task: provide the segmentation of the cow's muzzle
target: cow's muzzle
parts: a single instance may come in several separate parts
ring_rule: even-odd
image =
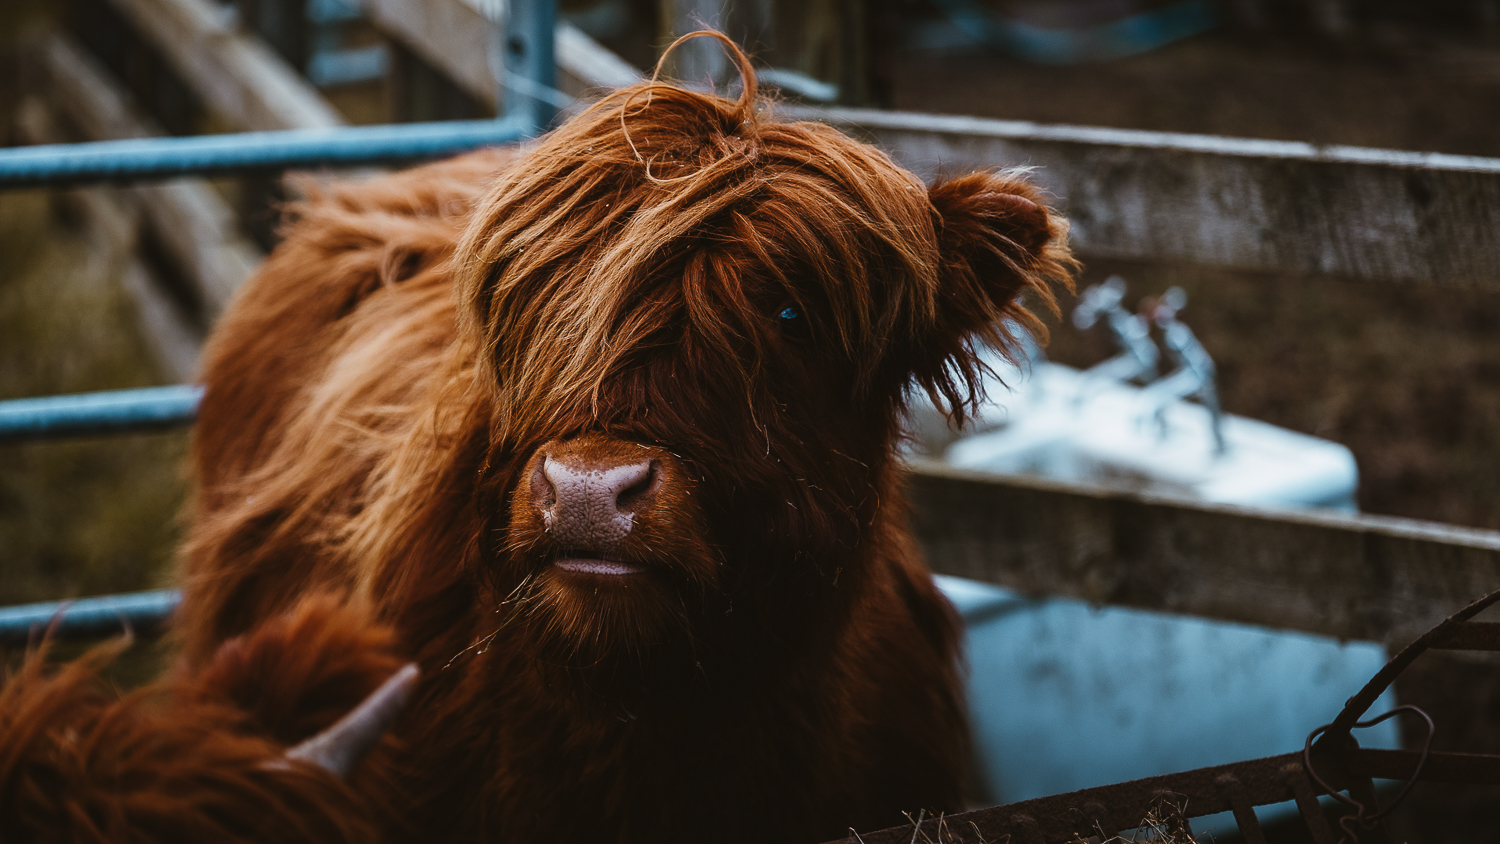
[[[671,498],[682,481],[675,459],[660,449],[599,434],[589,434],[571,439],[551,442],[539,449],[527,466],[525,494],[530,515],[539,522],[555,552],[554,567],[565,571],[600,576],[624,576],[639,573],[644,569],[633,550],[632,535],[644,520],[650,520],[663,499]]]

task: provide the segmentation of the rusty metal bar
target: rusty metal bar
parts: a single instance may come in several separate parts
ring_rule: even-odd
[[[1429,648],[1456,650],[1486,650],[1495,651],[1500,650],[1500,623],[1492,622],[1477,622],[1469,621],[1457,623],[1437,634],[1428,644]]]
[[[1500,756],[1450,752],[1431,752],[1421,772],[1421,780],[1433,782],[1500,785]],[[1420,756],[1420,752],[1407,750],[1361,749],[1355,752],[1355,767],[1363,774],[1379,779],[1406,780],[1415,772]]]
[[[1467,630],[1462,624],[1500,600],[1500,589],[1484,595],[1423,634],[1393,657],[1366,685],[1359,693],[1349,699],[1344,709],[1329,728],[1330,735],[1341,733],[1347,734],[1357,721],[1417,656],[1429,648],[1432,642],[1463,634],[1453,632]]]
[[[1335,835],[1319,805],[1313,783],[1307,777],[1300,760],[1284,765],[1285,776],[1291,784],[1296,802],[1304,823],[1317,844],[1335,844]]]
[[[1243,785],[1232,773],[1224,773],[1215,780],[1229,802],[1238,828],[1246,840],[1247,844],[1267,844],[1265,837],[1253,808],[1253,804]]]
[[[945,819],[955,842],[968,842],[976,832],[986,841],[1003,840],[1008,834],[1014,842],[1035,841],[1041,844],[1072,841],[1074,835],[1097,835],[1101,829],[1107,832],[1138,828],[1150,807],[1166,797],[1186,807],[1185,817],[1198,817],[1234,810],[1234,803],[1219,783],[1227,775],[1240,783],[1247,805],[1267,805],[1297,798],[1290,771],[1303,779],[1299,752],[1098,787],[953,815]],[[912,826],[865,833],[844,840],[843,844],[906,844],[912,835]],[[1305,783],[1315,805],[1314,785]]]

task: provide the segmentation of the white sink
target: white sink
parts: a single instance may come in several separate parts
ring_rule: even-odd
[[[1261,507],[1324,507],[1354,511],[1358,472],[1352,453],[1342,445],[1238,416],[1226,415],[1223,420],[1224,451],[1217,451],[1208,410],[1199,404],[1173,400],[1159,410],[1148,391],[1132,385],[1088,377],[1072,367],[1041,361],[1013,392],[998,384],[990,386],[996,403],[987,406],[977,421],[979,432],[950,444],[943,457],[948,463],[965,468],[1094,484],[1105,487]],[[1009,380],[1019,380],[1013,369]]]

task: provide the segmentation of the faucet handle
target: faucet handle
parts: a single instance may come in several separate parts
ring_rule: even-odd
[[[1084,289],[1072,314],[1072,322],[1079,330],[1086,330],[1096,324],[1100,317],[1118,311],[1123,311],[1123,301],[1127,286],[1125,280],[1118,275],[1113,275],[1101,284],[1088,287]]]
[[[1150,317],[1158,326],[1163,328],[1176,321],[1176,315],[1188,304],[1188,295],[1182,288],[1174,286],[1170,288],[1157,298]]]

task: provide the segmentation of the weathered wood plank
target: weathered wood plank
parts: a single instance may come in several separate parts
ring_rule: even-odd
[[[471,96],[488,107],[497,108],[501,98],[494,70],[499,54],[495,45],[501,34],[497,22],[502,4],[475,0],[358,0],[377,27],[437,68]],[[571,97],[581,97],[593,91],[629,85],[641,78],[633,67],[566,22],[559,22],[556,29],[556,51],[560,89]]]
[[[1368,639],[1400,646],[1480,595],[1500,587],[1500,533],[1385,517],[1274,511],[1178,501],[1074,485],[1015,478],[1001,479],[928,461],[913,462],[908,482],[914,507],[913,524],[934,571],[1036,593],[1292,629],[1347,639]]]
[[[128,190],[157,238],[199,296],[209,320],[215,319],[262,258],[260,250],[241,232],[232,208],[205,182],[194,178],[136,185]],[[33,52],[39,82],[49,101],[90,141],[146,137],[162,134],[151,122],[131,107],[129,95],[115,79],[67,36],[56,34],[41,37]]]
[[[500,101],[498,88],[491,62],[499,60],[499,52],[492,52],[492,39],[498,35],[495,28],[476,5],[460,0],[358,0],[378,29],[401,42],[413,52],[441,71],[461,88],[487,107],[495,109]]]
[[[580,97],[606,89],[628,86],[642,80],[642,74],[632,65],[594,40],[581,30],[565,22],[559,22],[556,31],[556,52],[561,84],[565,93],[575,97]]]
[[[116,266],[121,266],[121,283],[134,302],[139,323],[148,344],[167,375],[176,383],[193,383],[198,379],[200,362],[204,341],[202,333],[182,316],[170,299],[163,294],[161,282],[134,252],[112,252],[110,258]],[[91,189],[97,192],[104,189]]]
[[[1078,251],[1092,256],[1176,260],[1264,271],[1318,274],[1500,290],[1500,159],[1154,132],[1037,124],[1026,122],[862,110],[783,107],[785,115],[825,121],[880,145],[901,163],[927,178],[985,167],[1022,165],[1037,168],[1033,176],[1058,198],[1073,224],[1073,240]]]
[[[110,0],[142,33],[204,101],[208,108],[236,131],[325,128],[343,125],[345,121],[325,98],[259,39],[238,30],[231,8],[203,0]]]

